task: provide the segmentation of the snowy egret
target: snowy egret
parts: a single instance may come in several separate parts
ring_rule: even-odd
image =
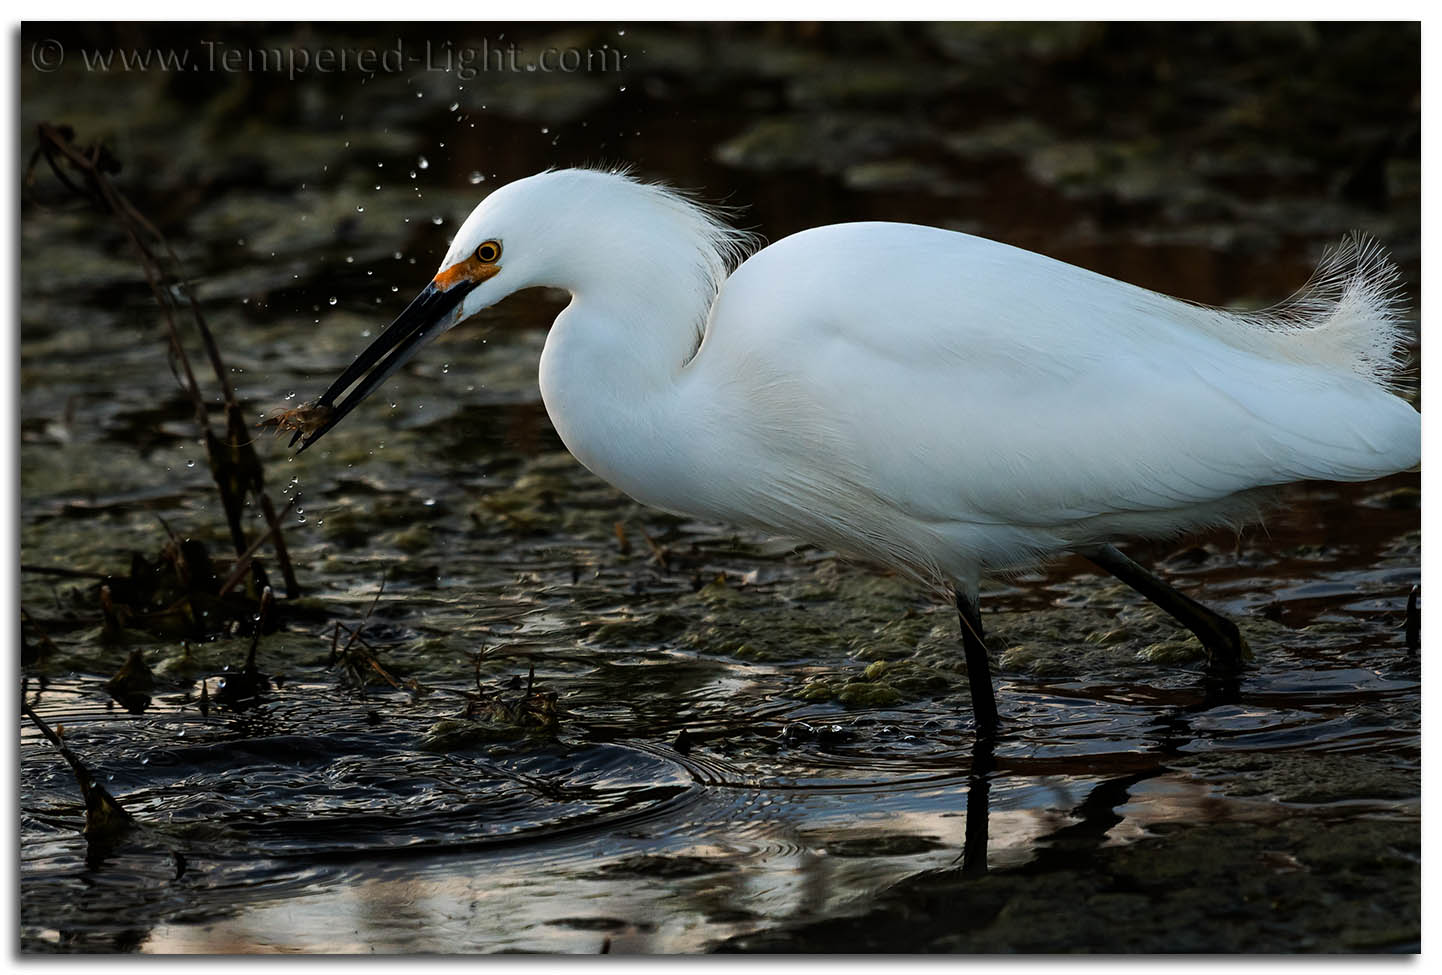
[[[581,464],[642,503],[682,514],[750,526],[888,564],[955,596],[978,731],[991,736],[997,716],[977,600],[980,573],[1016,569],[1067,551],[1081,553],[1165,609],[1201,640],[1213,671],[1236,672],[1245,646],[1236,626],[1122,555],[1112,542],[1251,520],[1276,486],[1303,479],[1366,480],[1416,466],[1420,455],[1420,415],[1391,388],[1400,364],[1402,319],[1395,293],[1397,272],[1378,247],[1356,237],[1343,242],[1291,302],[1266,312],[1242,314],[1190,304],[1001,243],[931,227],[879,222],[825,226],[796,234],[750,254],[752,239],[688,196],[619,172],[561,169],[518,180],[491,192],[462,225],[432,282],[316,401],[309,447],[434,336],[522,288],[545,285],[568,290],[573,299],[553,323],[540,360],[540,391],[556,431]]]

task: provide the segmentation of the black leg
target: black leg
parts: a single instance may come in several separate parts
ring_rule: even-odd
[[[995,737],[998,727],[998,718],[986,647],[984,642],[982,625],[977,605],[961,591],[957,589],[955,599],[960,619],[963,645],[978,736],[989,738]]]
[[[1232,675],[1241,671],[1247,646],[1235,624],[1231,621],[1174,588],[1126,556],[1111,544],[1081,553],[1092,562],[1136,590],[1169,614],[1199,638],[1208,654],[1208,672],[1220,675]]]
[[[985,874],[988,868],[987,859],[989,832],[989,782],[991,774],[995,769],[995,763],[992,737],[979,735],[973,747],[965,820],[965,837],[961,860],[963,876],[975,876]]]

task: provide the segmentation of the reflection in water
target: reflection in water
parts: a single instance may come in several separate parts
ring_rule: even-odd
[[[1145,739],[1144,751],[1094,751],[1085,774],[1025,729],[990,744],[953,743],[907,756],[906,734],[883,740],[884,725],[858,725],[869,734],[825,746],[812,739],[757,766],[786,779],[761,778],[726,756],[732,734],[703,736],[685,755],[651,742],[432,756],[406,750],[407,739],[383,734],[310,740],[252,736],[149,751],[141,765],[115,769],[138,816],[154,823],[162,809],[173,825],[146,828],[86,867],[86,894],[66,910],[102,920],[121,908],[152,920],[148,926],[50,929],[73,947],[138,947],[148,951],[597,951],[606,938],[615,952],[692,952],[755,932],[866,911],[870,896],[924,878],[956,874],[973,882],[1024,868],[1033,876],[1082,869],[1106,846],[1146,841],[1162,825],[1273,821],[1286,814],[1272,802],[1229,799],[1174,764],[1229,732],[1244,743],[1271,707],[1264,677],[1258,695],[1215,707],[1179,686],[1174,705],[1101,724],[1100,735]],[[84,848],[56,809],[48,842],[25,849],[28,876],[63,873]],[[56,680],[45,690],[52,706],[80,717],[78,685]],[[1065,710],[1078,753],[1098,731],[1096,720],[1074,705]],[[246,788],[282,812],[254,819]],[[1045,735],[1053,743],[1068,732],[1055,725]],[[345,723],[341,712],[312,719]]]
[[[995,768],[994,741],[991,736],[981,736],[973,746],[972,759],[967,796],[965,839],[962,855],[962,870],[965,875],[985,874],[988,867],[989,807],[990,777]]]
[[[157,926],[145,948],[152,951],[215,951],[236,944],[349,951],[536,949],[593,952],[609,936],[613,951],[694,951],[730,935],[786,919],[815,919],[855,908],[858,892],[881,888],[919,869],[945,869],[963,839],[955,808],[960,805],[961,789],[952,786],[880,803],[863,794],[773,803],[771,823],[746,822],[751,831],[737,844],[729,833],[708,844],[674,835],[596,839],[562,852],[552,847],[479,859],[456,855],[416,862],[403,871],[369,869],[349,882],[344,875],[324,879],[314,892],[199,926]],[[1019,855],[1046,830],[1050,818],[1028,808],[998,812],[997,833]],[[634,874],[606,869],[635,858],[625,850],[645,849],[652,858],[668,857],[676,867]],[[692,811],[695,816],[721,812],[728,797],[718,796]],[[729,824],[722,817],[714,826],[688,822],[686,828],[704,836]],[[686,858],[699,858],[712,864],[690,876]],[[896,847],[894,838],[920,836],[932,842]]]
[[[144,934],[127,934],[101,922],[92,935],[68,922],[53,931],[74,946],[119,948],[126,939],[150,951],[309,950],[348,951],[595,950],[608,937],[614,951],[692,951],[752,932],[865,910],[869,895],[913,876],[955,871],[974,880],[1024,867],[1035,873],[1081,868],[1104,845],[1145,841],[1156,824],[1273,820],[1283,813],[1265,800],[1230,800],[1172,763],[1233,736],[1244,747],[1258,725],[1251,715],[1273,713],[1264,677],[1259,695],[1214,709],[1180,686],[1175,707],[1143,708],[1100,724],[1075,704],[1067,708],[1075,754],[1093,751],[1084,774],[1054,746],[1068,734],[1061,725],[1003,736],[995,746],[955,743],[909,755],[906,728],[919,730],[926,712],[912,717],[895,738],[882,738],[884,725],[858,725],[859,736],[827,747],[812,741],[744,765],[727,758],[731,738],[711,736],[683,755],[652,742],[432,757],[407,750],[407,738],[385,734],[306,741],[251,737],[149,751],[142,765],[109,762],[137,816],[155,823],[162,811],[173,825],[148,829],[88,868],[87,896],[65,909],[73,917],[107,918],[119,908],[154,919]],[[26,876],[64,875],[84,848],[60,808],[39,811],[51,839],[25,848]],[[46,697],[86,737],[78,684],[54,680]],[[1144,751],[1096,749],[1116,735],[1150,742]],[[279,815],[255,819],[247,812],[261,796]],[[343,709],[331,715],[312,712],[311,719],[344,725]],[[121,733],[145,732],[140,722],[124,721]],[[1288,718],[1315,726],[1324,714]],[[423,840],[403,857],[406,836]]]

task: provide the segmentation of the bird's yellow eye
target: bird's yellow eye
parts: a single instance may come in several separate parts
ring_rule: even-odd
[[[501,245],[499,241],[492,240],[485,242],[478,246],[475,252],[476,259],[482,263],[487,264],[494,263],[499,257],[501,253]]]

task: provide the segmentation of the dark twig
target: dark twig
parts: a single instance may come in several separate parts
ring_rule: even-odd
[[[94,776],[79,758],[70,750],[63,740],[34,710],[24,698],[25,686],[22,682],[22,712],[28,717],[68,763],[79,785],[86,808],[86,819],[84,834],[91,840],[113,836],[118,832],[134,824],[133,818],[104,788],[97,783]]]
[[[368,621],[385,589],[388,573],[388,569],[383,572],[378,590],[360,622],[351,633],[350,638],[340,652],[342,656],[349,652],[352,646],[359,638],[361,632]]]
[[[262,592],[251,641],[245,666],[246,670],[254,670],[256,654],[263,628],[274,605],[274,598],[272,588],[267,586]]]
[[[267,586],[262,590],[258,611],[255,617],[251,643],[245,663],[238,672],[229,672],[222,679],[216,694],[217,702],[232,707],[242,707],[258,701],[264,693],[271,688],[271,681],[268,675],[262,673],[256,665],[256,656],[260,637],[265,628],[269,614],[275,605],[272,588]]]
[[[150,289],[162,311],[168,334],[173,365],[179,366],[177,376],[192,401],[237,554],[243,558],[249,545],[241,522],[247,492],[257,497],[268,522],[278,563],[285,578],[287,595],[294,599],[300,592],[280,530],[280,522],[264,490],[262,469],[219,350],[195,297],[186,289],[179,273],[180,261],[162,233],[111,182],[107,175],[119,167],[103,147],[95,146],[83,149],[75,144],[72,129],[41,122],[38,128],[40,143],[38,150],[65,187],[109,212],[118,220],[133,246]],[[223,442],[210,427],[208,407],[180,337],[176,313],[188,309],[222,392],[226,415],[226,436]],[[258,588],[265,586],[264,573],[252,558]],[[81,179],[77,182],[64,173],[61,160]],[[167,264],[175,273],[165,274]],[[32,156],[31,170],[38,159]]]
[[[270,528],[250,545],[238,558],[230,574],[222,584],[217,593],[217,597],[223,597],[231,591],[244,577],[247,569],[256,553],[278,530],[278,524],[272,524]],[[280,515],[282,518],[289,513],[298,498],[292,498]]]
[[[666,552],[650,535],[643,526],[638,526],[644,540],[650,549],[654,560],[664,572],[670,572],[670,567],[668,557]]]

